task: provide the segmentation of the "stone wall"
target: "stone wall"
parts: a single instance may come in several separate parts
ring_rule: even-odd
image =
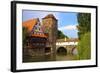
[[[44,27],[45,31],[44,32],[48,34],[48,42],[46,43],[49,43],[49,47],[51,47],[51,51],[53,52],[54,56],[56,56],[56,44],[57,30],[57,21],[53,15],[51,14],[52,15],[47,15],[46,17],[42,19],[42,24],[45,28]]]

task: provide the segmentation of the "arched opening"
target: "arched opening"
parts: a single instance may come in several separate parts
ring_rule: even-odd
[[[76,47],[73,47],[71,51],[71,52],[73,55],[77,55],[78,53],[78,51]]]
[[[59,47],[57,50],[57,55],[66,55],[67,53],[67,49],[63,47]]]
[[[45,49],[45,53],[47,53],[51,52],[51,47],[46,47]]]

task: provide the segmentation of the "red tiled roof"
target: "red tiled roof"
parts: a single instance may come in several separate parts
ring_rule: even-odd
[[[37,24],[38,20],[36,19],[30,19],[32,20],[28,20],[22,23],[22,26],[27,28],[29,32],[31,31],[33,27]]]
[[[22,26],[27,28],[29,33],[30,32],[31,32],[33,28],[37,23],[39,20],[37,19],[30,19],[32,20],[28,20],[22,23]],[[35,37],[43,37],[47,38],[47,36],[43,33],[41,34],[33,34],[30,36]]]

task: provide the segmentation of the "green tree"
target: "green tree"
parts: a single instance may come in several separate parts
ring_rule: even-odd
[[[79,23],[78,27],[77,25],[79,38],[81,38],[81,35],[85,34],[86,32],[90,32],[91,30],[91,14],[89,13],[78,13],[77,17],[78,21],[78,25]]]
[[[66,38],[64,37],[68,38],[68,36],[64,35],[62,31],[58,30],[58,33],[57,38],[59,39]]]
[[[26,44],[27,38],[29,34],[27,28],[23,27],[22,28],[23,31],[22,32],[23,44],[24,46]]]
[[[80,25],[77,26],[78,30],[78,35],[80,42],[79,40],[78,47],[78,57],[77,58],[82,60],[83,59],[90,59],[91,57],[91,14],[89,13],[78,13],[77,17],[78,21],[78,24]]]
[[[78,44],[78,59],[82,60],[85,59],[90,59],[91,57],[91,36],[90,32],[88,32],[83,35],[82,36],[82,37],[79,43]]]

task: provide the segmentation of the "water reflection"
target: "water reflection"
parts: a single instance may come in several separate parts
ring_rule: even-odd
[[[50,55],[39,56],[35,56],[31,57],[33,56],[26,56],[28,57],[24,58],[24,62],[39,62],[52,61],[64,61],[71,60],[75,60],[75,56],[71,54],[61,55],[56,54],[55,60],[52,54],[48,54]]]

